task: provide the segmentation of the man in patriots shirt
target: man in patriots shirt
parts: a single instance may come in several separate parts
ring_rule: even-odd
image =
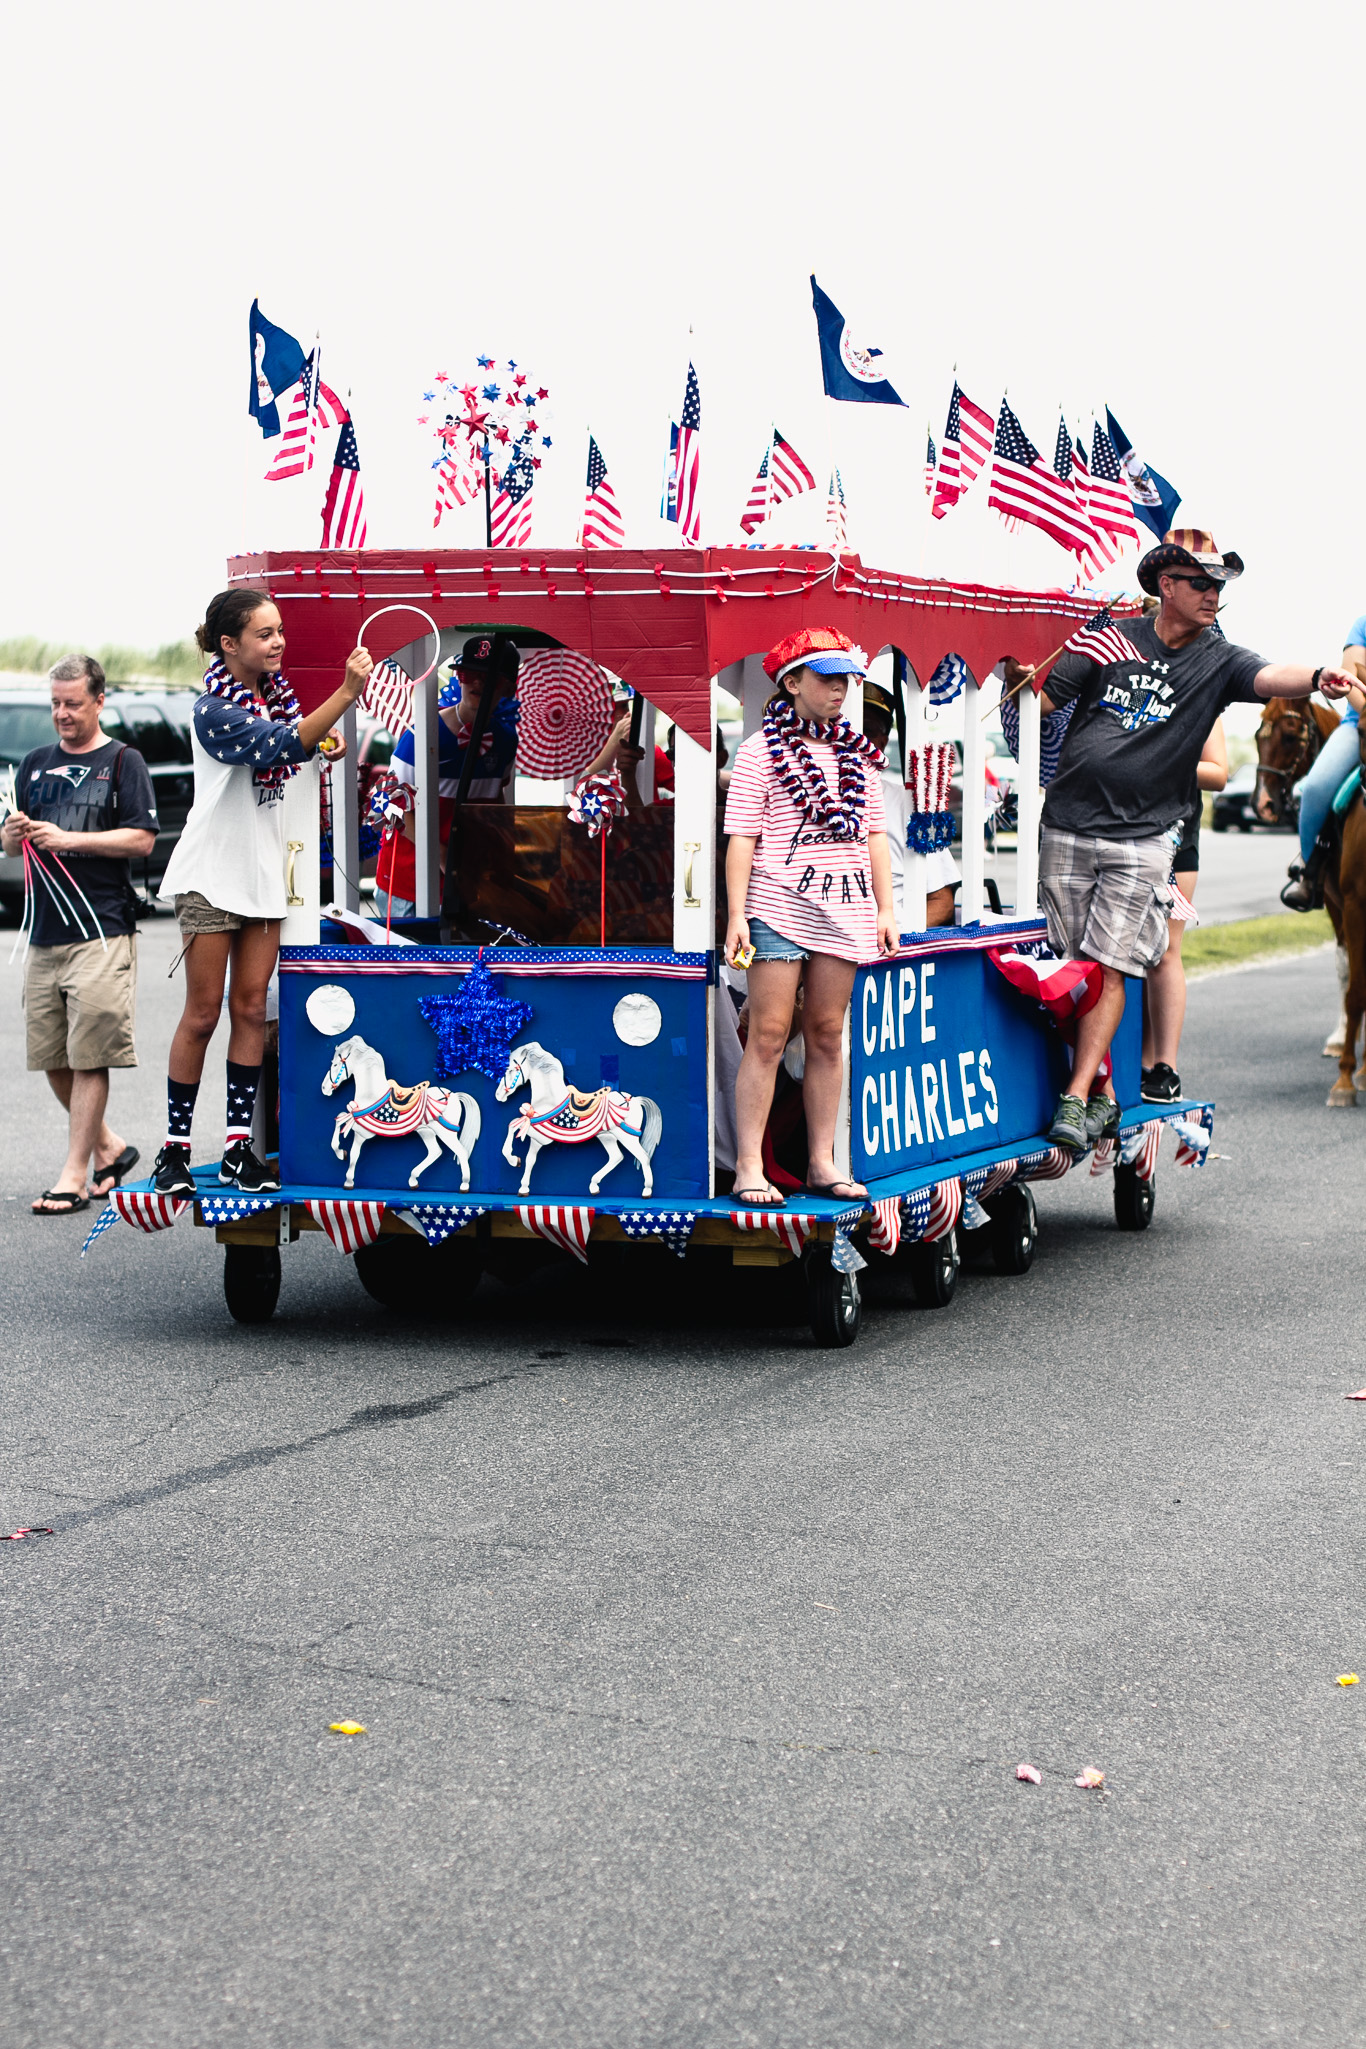
[[[1208,532],[1173,530],[1138,563],[1138,583],[1161,604],[1154,614],[1115,623],[1133,648],[1133,659],[1100,664],[1082,655],[1066,654],[1052,668],[1040,700],[1045,712],[1074,705],[1058,769],[1045,797],[1039,883],[1054,951],[1100,963],[1105,974],[1098,1002],[1078,1020],[1071,1084],[1062,1097],[1048,1136],[1056,1144],[1078,1153],[1118,1126],[1112,1085],[1098,1078],[1125,1006],[1125,976],[1144,977],[1167,947],[1172,855],[1196,795],[1198,761],[1214,722],[1230,703],[1281,697],[1344,696],[1356,680],[1337,667],[1274,663],[1225,639],[1217,624],[1221,591],[1244,571],[1241,556],[1219,552]]]

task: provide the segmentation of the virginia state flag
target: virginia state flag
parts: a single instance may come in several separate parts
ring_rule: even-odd
[[[811,283],[820,343],[825,394],[835,400],[896,405],[904,405],[878,365],[882,351],[858,346],[852,340],[847,323],[832,301],[820,288],[812,274]]]
[[[249,320],[251,371],[249,412],[259,423],[265,439],[281,434],[281,426],[276,399],[303,377],[306,366],[305,353],[296,339],[260,314],[258,301],[253,300]]]
[[[1172,526],[1176,510],[1181,502],[1181,495],[1167,479],[1142,461],[1107,406],[1108,429],[1135,512],[1153,531],[1159,541]]]

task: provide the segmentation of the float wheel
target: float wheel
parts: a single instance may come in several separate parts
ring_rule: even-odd
[[[960,1269],[960,1257],[956,1230],[950,1230],[945,1236],[930,1243],[916,1242],[906,1248],[906,1263],[916,1301],[921,1308],[947,1307],[955,1295]]]
[[[806,1274],[811,1328],[818,1344],[825,1347],[845,1347],[855,1342],[861,1323],[862,1301],[857,1274],[840,1272],[832,1263],[830,1245],[816,1244],[806,1255]]]
[[[434,1248],[416,1235],[391,1235],[381,1237],[353,1254],[356,1275],[367,1293],[385,1308],[411,1310],[421,1314],[449,1314],[462,1308],[477,1288],[482,1271],[475,1241],[453,1237]]]
[[[223,1284],[226,1305],[233,1319],[242,1324],[260,1324],[271,1320],[277,1305],[281,1284],[281,1261],[278,1247],[228,1244],[225,1249]]]
[[[986,1206],[991,1217],[991,1249],[995,1268],[1002,1274],[1021,1275],[1029,1271],[1034,1259],[1038,1234],[1037,1210],[1032,1189],[1025,1184],[1015,1183],[988,1199]]]
[[[1155,1178],[1140,1179],[1135,1164],[1119,1164],[1114,1171],[1114,1202],[1117,1227],[1126,1231],[1143,1231],[1149,1227],[1155,1206]]]

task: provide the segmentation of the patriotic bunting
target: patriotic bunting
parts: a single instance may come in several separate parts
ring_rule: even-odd
[[[948,653],[941,660],[931,675],[929,686],[930,701],[934,706],[941,707],[954,701],[963,689],[969,675],[968,668],[962,657],[954,653]]]
[[[84,1257],[96,1240],[107,1232],[119,1218],[118,1212],[110,1202],[100,1214],[85,1240],[82,1249],[81,1257]]]
[[[1095,1146],[1089,1173],[1094,1177],[1114,1166],[1118,1158],[1118,1146],[1114,1135],[1108,1135],[1100,1140]]]
[[[536,1205],[518,1207],[517,1214],[525,1229],[572,1255],[586,1265],[586,1249],[596,1212],[592,1207]]]
[[[970,1196],[980,1203],[1013,1181],[1019,1163],[1017,1159],[1010,1159],[988,1167],[973,1169],[963,1176],[965,1196]]]
[[[1205,1105],[1187,1117],[1170,1120],[1172,1129],[1178,1140],[1174,1164],[1196,1168],[1206,1164],[1213,1128],[1213,1107]]]
[[[205,1193],[199,1200],[201,1215],[205,1224],[214,1226],[246,1219],[262,1211],[280,1206],[281,1198],[278,1194],[250,1195],[225,1190],[221,1192]]]
[[[616,1220],[627,1238],[633,1240],[660,1238],[671,1252],[680,1258],[684,1257],[696,1219],[696,1212],[689,1210],[677,1211],[635,1211],[619,1213]]]
[[[987,958],[1014,988],[1037,1001],[1057,1022],[1066,1023],[1088,1011],[1099,999],[1103,983],[1103,970],[1100,964],[1077,958],[1061,960],[1055,957],[1041,958],[1019,951],[992,947],[986,949]]]
[[[971,1194],[964,1187],[962,1199],[961,1222],[965,1230],[974,1230],[986,1227],[991,1221],[989,1214]]]
[[[383,1201],[327,1199],[307,1199],[304,1206],[317,1224],[324,1230],[335,1247],[345,1255],[350,1255],[374,1242],[379,1236],[385,1209]]]
[[[1024,1181],[1062,1179],[1081,1156],[1060,1147],[1052,1146],[1038,1154],[1031,1155],[1021,1161],[1017,1179]]]
[[[901,1237],[901,1218],[902,1206],[900,1198],[893,1197],[876,1200],[872,1204],[873,1220],[870,1228],[868,1241],[871,1248],[889,1256],[896,1253]]]
[[[117,1188],[111,1194],[109,1200],[123,1220],[147,1232],[158,1231],[172,1226],[189,1205],[189,1199],[157,1194],[153,1191],[140,1191]]]
[[[755,1210],[731,1211],[730,1221],[743,1232],[770,1232],[795,1256],[800,1256],[817,1219],[811,1214],[800,1214],[774,1208]]]
[[[452,1235],[487,1213],[489,1206],[454,1203],[433,1202],[412,1204],[393,1213],[412,1226],[434,1247],[443,1243]]]
[[[844,1228],[837,1225],[831,1249],[831,1264],[836,1271],[847,1274],[853,1274],[865,1268],[867,1263],[858,1252]]]
[[[963,1186],[960,1179],[955,1178],[937,1183],[930,1191],[930,1202],[928,1218],[923,1235],[927,1242],[934,1242],[948,1235],[958,1221],[963,1207]]]
[[[1121,1134],[1120,1147],[1121,1162],[1136,1167],[1139,1180],[1151,1179],[1156,1167],[1161,1128],[1161,1120],[1133,1127]]]

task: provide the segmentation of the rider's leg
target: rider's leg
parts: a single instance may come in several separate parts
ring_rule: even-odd
[[[771,1107],[778,1065],[787,1043],[803,961],[756,960],[748,970],[748,1034],[735,1085],[737,1152],[734,1186],[736,1190],[761,1190],[768,1186],[762,1158],[763,1135]]]
[[[862,1186],[839,1178],[834,1159],[834,1142],[844,1076],[843,1031],[854,980],[854,964],[829,955],[812,954],[807,967],[802,1025],[805,1048],[803,1091],[808,1139],[808,1185],[814,1189],[833,1184],[846,1190]]]
[[[1359,757],[1359,739],[1357,726],[1340,724],[1325,740],[1315,761],[1300,784],[1299,838],[1302,858],[1308,862],[1338,789],[1357,764]]]

